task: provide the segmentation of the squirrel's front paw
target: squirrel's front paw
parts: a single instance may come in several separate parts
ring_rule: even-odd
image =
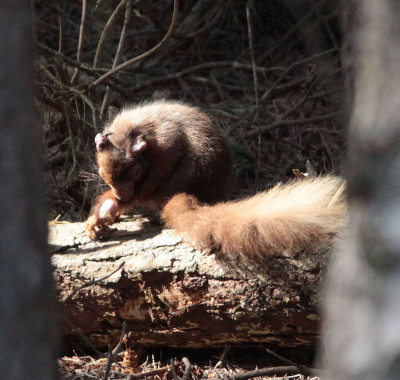
[[[92,215],[87,219],[85,227],[86,232],[88,237],[92,240],[97,240],[100,238],[99,229],[103,228],[105,225],[96,215]]]
[[[93,214],[87,219],[85,229],[88,237],[92,240],[98,240],[101,236],[101,230],[105,229],[117,219],[118,215],[118,205],[114,199],[106,199],[101,205],[97,213]]]

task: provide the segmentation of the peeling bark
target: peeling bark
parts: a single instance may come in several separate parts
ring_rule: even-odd
[[[127,331],[131,332],[131,340],[135,346],[203,347],[230,344],[243,344],[270,343],[276,346],[295,347],[313,346],[318,336],[320,323],[318,290],[323,271],[329,258],[329,246],[325,252],[311,253],[300,253],[294,257],[278,256],[261,263],[229,263],[217,255],[196,250],[171,230],[149,225],[143,230],[135,230],[135,224],[125,220],[115,226],[119,229],[113,232],[109,238],[100,242],[92,242],[85,236],[83,223],[50,225],[50,240],[59,292],[59,301],[68,301],[63,305],[65,315],[96,346],[116,344],[119,339],[123,321],[127,322]],[[79,334],[66,322],[62,328],[68,342],[74,344],[81,340]],[[105,279],[81,290],[68,300],[69,294],[87,282],[100,279],[118,268],[124,262],[123,268]]]

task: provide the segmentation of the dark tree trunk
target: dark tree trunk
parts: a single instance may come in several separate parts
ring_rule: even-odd
[[[349,153],[349,172],[350,232],[331,271],[329,284],[326,334],[324,351],[327,352],[326,365],[330,372],[330,379],[400,379],[400,373],[400,163],[400,3],[396,0],[356,0],[348,2],[350,23],[354,30],[348,34],[351,39],[349,60],[355,73],[354,84],[355,95],[350,130]]]
[[[55,312],[53,297],[54,291],[46,240],[46,220],[44,194],[40,179],[38,124],[34,116],[32,81],[33,64],[32,59],[32,31],[27,2],[6,0],[1,2],[0,11],[0,174],[1,182],[0,207],[0,379],[53,379],[57,377],[55,350],[57,346]]]

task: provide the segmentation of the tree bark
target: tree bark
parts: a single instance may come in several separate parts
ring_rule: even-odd
[[[40,178],[38,124],[34,115],[32,83],[33,63],[31,51],[32,41],[32,31],[27,2],[1,1],[0,12],[0,175],[1,181],[0,206],[0,379],[55,379],[57,375],[56,366],[57,330],[55,314],[55,299],[46,239],[47,232],[44,194]]]
[[[50,240],[60,299],[67,319],[63,328],[66,339],[71,345],[84,344],[82,334],[96,346],[116,344],[120,337],[123,321],[125,321],[132,345],[145,347],[154,346],[189,347],[196,348],[232,344],[270,343],[276,346],[295,347],[310,347],[314,345],[319,334],[318,292],[323,270],[329,258],[330,249],[313,254],[303,252],[294,257],[278,256],[263,263],[233,263],[218,255],[196,250],[173,231],[149,225],[143,231],[135,231],[135,223],[125,220],[115,225],[117,229],[106,241],[92,242],[85,236],[83,223],[51,225]],[[112,273],[111,277],[100,279]]]
[[[327,297],[328,301],[325,346],[322,351],[326,353],[325,364],[330,373],[328,379],[400,379],[400,237],[400,178],[399,174],[400,162],[400,3],[396,0],[358,0],[348,2],[351,30],[346,32],[350,39],[349,60],[355,73],[354,81],[355,97],[350,129],[349,154],[349,184],[350,233],[331,271]]]

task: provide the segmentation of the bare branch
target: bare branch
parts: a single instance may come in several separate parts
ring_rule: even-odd
[[[81,60],[81,56],[83,44],[83,39],[85,28],[86,21],[87,5],[87,0],[82,0],[82,13],[81,20],[79,37],[77,53],[77,61],[80,62]],[[76,68],[73,75],[71,79],[71,84],[74,84],[78,78],[79,70],[80,69]]]
[[[121,58],[122,54],[123,47],[125,39],[127,26],[128,24],[131,11],[131,0],[127,2],[124,0],[126,4],[126,9],[123,27],[122,29],[120,38],[118,46],[114,60],[112,68],[114,69],[117,65]],[[110,91],[110,87],[108,86],[107,86],[100,111],[100,115],[103,116],[107,105]]]
[[[283,376],[287,375],[291,373],[297,373],[301,372],[306,375],[315,375],[317,370],[310,369],[306,367],[302,368],[304,366],[281,366],[279,367],[273,367],[263,368],[251,371],[243,372],[231,377],[231,380],[245,380],[250,379],[255,377],[268,376],[270,377],[275,376]]]
[[[94,60],[93,65],[94,68],[97,67],[101,52],[105,39],[113,24],[115,20],[117,15],[122,7],[125,5],[128,0],[121,0],[121,1],[116,8],[110,17],[106,24],[100,37],[98,45],[96,51]]]
[[[88,85],[87,88],[92,88],[100,84],[107,78],[113,75],[119,71],[125,69],[130,66],[136,63],[148,58],[163,47],[168,39],[170,38],[174,30],[177,23],[179,10],[179,0],[174,0],[174,8],[172,20],[169,29],[167,33],[161,41],[155,46],[151,49],[146,52],[127,61],[112,69],[93,82]]]
[[[252,28],[250,7],[252,4],[252,0],[248,0],[246,7],[246,12],[248,32],[249,46],[249,51],[252,67],[254,88],[255,104],[255,114],[252,123],[251,129],[255,123],[257,127],[257,158],[255,172],[255,177],[254,186],[257,187],[259,180],[261,160],[261,133],[259,123],[259,119],[260,111],[259,107],[258,84],[258,80],[256,67],[254,47],[253,38],[253,32]]]
[[[343,115],[342,111],[341,112],[334,113],[302,119],[286,120],[279,120],[270,124],[269,126],[260,127],[262,135],[263,134],[267,133],[277,128],[281,127],[285,127],[302,125],[316,123],[331,120],[339,117]],[[250,131],[244,134],[245,137],[252,137],[258,135],[258,131]]]

